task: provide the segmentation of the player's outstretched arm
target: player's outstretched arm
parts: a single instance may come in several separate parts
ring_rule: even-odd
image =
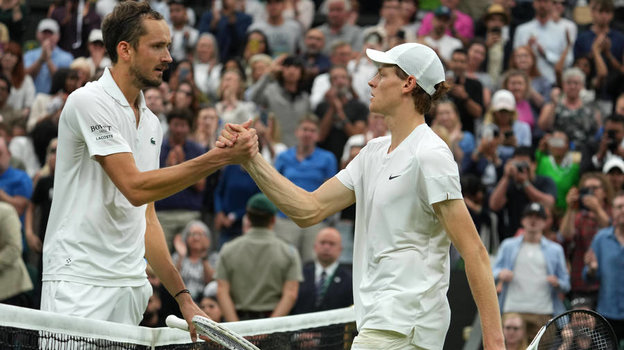
[[[133,205],[137,206],[152,202],[169,196],[191,186],[220,168],[228,164],[239,163],[255,155],[258,150],[258,142],[254,128],[243,132],[238,136],[237,141],[232,147],[224,148],[215,148],[200,156],[177,165],[150,171],[142,172],[136,167],[134,158],[131,153],[118,153],[105,156],[96,156],[96,158],[116,186]]]
[[[479,312],[483,331],[483,343],[486,350],[505,349],[501,323],[500,312],[491,268],[488,254],[482,243],[463,200],[457,199],[435,203],[433,207],[451,240],[465,261],[466,273],[473,296]]]
[[[330,179],[313,192],[309,192],[295,185],[281,174],[258,153],[247,161],[241,163],[265,195],[285,214],[301,227],[307,227],[320,222],[327,217],[347,207],[355,202],[355,193],[342,184],[336,177]],[[216,144],[221,148],[235,147],[246,129],[245,125],[228,124],[227,123]]]

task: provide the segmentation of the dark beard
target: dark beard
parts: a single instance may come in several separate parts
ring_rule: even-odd
[[[134,83],[139,89],[143,89],[147,87],[159,87],[162,83],[162,79],[150,79],[145,76],[133,65],[130,67],[130,71],[134,78],[135,78]]]

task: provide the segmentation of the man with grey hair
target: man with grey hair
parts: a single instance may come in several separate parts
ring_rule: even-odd
[[[323,51],[326,54],[330,54],[333,42],[339,40],[344,41],[350,44],[353,50],[360,51],[362,47],[363,38],[361,28],[350,24],[347,21],[351,7],[349,0],[327,0],[327,22],[317,28],[325,35],[325,43]]]

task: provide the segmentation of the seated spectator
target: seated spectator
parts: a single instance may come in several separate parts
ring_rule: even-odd
[[[60,68],[67,68],[73,60],[73,55],[57,46],[60,36],[60,31],[58,23],[54,19],[46,18],[40,21],[37,27],[37,32],[36,37],[41,47],[27,51],[24,55],[24,64],[26,68],[26,73],[30,75],[34,81],[37,93],[50,93],[54,73]]]
[[[311,0],[300,0],[296,1],[287,1],[285,4],[285,9],[283,13],[284,18],[296,20],[304,31],[307,31],[311,26],[313,22],[315,15],[315,3]]]
[[[516,104],[517,120],[527,123],[530,127],[531,131],[535,131],[535,127],[537,126],[537,119],[535,114],[529,101],[531,87],[529,78],[522,70],[508,70],[503,77],[502,88],[508,90],[513,94]]]
[[[170,103],[171,108],[184,109],[188,109],[195,115],[198,113],[201,93],[196,86],[193,79],[193,65],[188,61],[182,61],[176,68],[170,81],[170,85],[172,89],[172,93]]]
[[[583,158],[582,170],[587,171],[601,171],[606,162],[615,157],[622,159],[624,152],[624,115],[616,114],[608,116],[604,122],[604,128],[602,134],[597,142],[587,142],[587,147],[581,149],[584,151]]]
[[[472,153],[468,156],[464,156],[461,169],[463,174],[473,174],[479,177],[489,193],[492,190],[498,181],[504,165],[500,152],[501,150],[500,146],[503,139],[498,128],[495,124],[490,124],[484,127],[477,142],[477,145]]]
[[[216,8],[217,1],[213,1],[211,9],[203,13],[199,22],[198,27],[200,33],[211,32],[216,38],[219,55],[219,61],[223,62],[232,57],[237,56],[239,48],[243,45],[242,41],[249,27],[252,23],[252,17],[243,12],[239,11],[235,0],[225,0],[221,2],[221,9]]]
[[[263,113],[255,119],[253,124],[258,136],[259,150],[262,155],[270,164],[274,164],[277,156],[288,149],[284,144],[280,142],[280,131],[279,126],[272,113],[266,114],[266,119]]]
[[[0,73],[0,120],[12,126],[16,122],[20,122],[26,119],[22,116],[22,111],[14,109],[8,102],[10,93],[12,87],[10,79],[6,76]]]
[[[325,54],[330,55],[334,48],[334,43],[340,41],[348,44],[354,51],[358,52],[362,49],[363,37],[361,28],[348,22],[349,16],[352,9],[351,1],[347,0],[327,0],[326,4],[327,8],[327,22],[317,27],[325,35],[325,46],[323,50]]]
[[[527,99],[533,109],[534,113],[539,111],[543,107],[545,103],[550,101],[552,83],[540,73],[537,67],[536,58],[535,54],[529,46],[520,46],[515,48],[511,56],[509,67],[511,69],[523,71],[528,77],[530,81],[530,85]]]
[[[498,234],[496,227],[497,223],[497,217],[492,213],[488,207],[486,199],[486,189],[479,177],[472,174],[466,174],[461,176],[461,185],[463,197],[472,219],[484,245],[489,252],[497,251],[499,243]]]
[[[439,6],[433,13],[433,17],[427,16],[431,25],[431,30],[427,31],[423,31],[426,22],[423,19],[423,24],[419,31],[419,37],[421,37],[422,42],[434,49],[444,64],[448,66],[448,64],[454,51],[463,48],[463,44],[461,40],[448,33],[449,28],[453,26],[453,22],[451,21],[452,11],[448,6]]]
[[[401,19],[402,23],[402,30],[407,33],[412,33],[415,35],[418,31],[421,25],[421,22],[419,18],[419,1],[415,0],[401,0],[400,3],[400,8],[399,15]]]
[[[264,54],[272,57],[273,55],[272,51],[268,43],[268,39],[265,33],[258,29],[252,30],[247,33],[246,40],[244,45],[243,50],[240,55],[245,62],[249,63],[250,59],[255,55],[260,54]]]
[[[474,26],[472,18],[468,15],[462,12],[457,9],[460,3],[458,0],[441,0],[440,2],[441,6],[449,8],[449,18],[453,19],[449,26],[446,30],[446,34],[460,40],[463,47],[474,37]],[[429,13],[423,18],[422,23],[417,33],[418,37],[422,37],[428,35],[434,28],[433,19],[435,16],[435,10],[434,13]]]
[[[484,117],[484,128],[491,124],[496,125],[502,138],[502,142],[498,147],[498,153],[504,163],[513,155],[515,149],[521,146],[530,148],[532,139],[530,126],[525,122],[518,120],[518,113],[515,99],[513,94],[509,90],[501,89],[494,94],[490,108]]]
[[[204,178],[193,185],[175,194],[156,202],[155,207],[157,216],[162,227],[169,250],[173,251],[173,243],[175,235],[180,233],[187,223],[200,218],[204,191],[206,183]],[[168,137],[163,138],[160,154],[160,168],[173,166],[197,157],[205,153],[205,149],[191,140],[190,135],[193,125],[193,116],[188,109],[174,109],[167,116],[169,127]]]
[[[59,47],[77,57],[85,56],[87,53],[87,48],[88,36],[93,29],[100,28],[101,24],[101,18],[95,9],[95,3],[91,2],[83,2],[75,0],[66,1],[54,7],[48,17],[56,21],[60,26],[60,34]]]
[[[341,158],[341,169],[345,168],[349,160],[353,156],[353,148],[362,148],[371,140],[375,138],[389,135],[388,127],[387,127],[384,116],[380,114],[372,112],[368,114],[368,118],[366,128],[363,133],[354,135],[349,138],[345,144]]]
[[[303,35],[301,27],[299,23],[292,19],[284,17],[285,5],[285,0],[268,0],[266,5],[267,19],[264,21],[254,21],[249,28],[250,31],[258,29],[265,33],[267,37],[269,46],[275,58],[283,54],[292,55],[296,54],[299,43],[303,40]]]
[[[367,49],[379,50],[383,50],[383,36],[373,28],[369,28],[370,30],[365,31],[362,51],[358,53],[357,57],[349,61],[346,65],[348,71],[351,78],[351,82],[352,90],[361,103],[367,106],[370,102],[371,96],[371,88],[368,83],[378,70],[378,66],[372,61],[368,57],[365,53]]]
[[[14,168],[10,165],[11,161],[11,156],[5,136],[0,136],[0,202],[4,202],[10,204],[16,211],[22,224],[24,223],[24,215],[30,199],[32,195],[32,181],[26,172]]]
[[[467,63],[466,76],[479,81],[483,87],[484,105],[489,105],[492,92],[495,87],[494,83],[490,75],[485,70],[485,65],[487,57],[487,47],[484,41],[480,39],[473,39],[467,47]]]
[[[455,160],[460,166],[460,170],[462,169],[463,159],[465,157],[469,157],[475,149],[475,137],[470,131],[462,131],[462,127],[457,109],[457,108],[453,102],[449,100],[444,100],[436,104],[436,105],[433,115],[432,127],[439,125],[445,127],[448,133],[450,144],[450,148],[453,154]]]
[[[524,350],[527,348],[528,344],[526,332],[526,324],[523,319],[521,315],[517,313],[506,313],[502,318],[503,328],[503,332],[505,340],[505,345],[507,350]]]
[[[540,141],[535,155],[537,164],[536,175],[546,176],[552,179],[555,183],[557,187],[557,194],[555,206],[556,215],[561,216],[567,207],[566,196],[569,190],[578,183],[580,176],[580,164],[581,156],[580,152],[570,151],[569,146],[569,140],[565,132],[559,130],[555,130],[550,134],[546,134]]]
[[[252,102],[243,100],[244,84],[243,78],[238,70],[234,69],[229,69],[223,72],[218,92],[219,100],[215,107],[217,114],[223,123],[242,124],[248,120],[253,119],[256,114],[256,105]]]
[[[223,314],[217,300],[216,295],[212,296],[204,296],[199,304],[200,308],[207,314],[209,318],[216,322],[223,322]]]
[[[156,327],[164,327],[166,322],[159,317],[162,305],[159,288],[153,287],[152,295],[149,297],[147,306],[143,315],[143,318],[140,323],[139,326],[155,328]]]
[[[0,303],[24,307],[31,307],[31,302],[27,293],[33,288],[27,269],[21,256],[22,252],[22,241],[21,226],[19,218],[14,206],[2,200],[0,204],[0,253],[3,262],[0,266]],[[4,142],[0,138],[0,143]]]
[[[615,194],[619,192],[619,191],[624,190],[624,160],[618,157],[614,157],[606,162],[603,168],[603,173],[608,179]]]
[[[329,55],[331,64],[333,66],[347,66],[353,57],[354,53],[349,44],[343,41],[335,41],[332,47]],[[329,79],[329,73],[323,73],[318,75],[317,75],[312,84],[310,96],[310,101],[312,109],[316,109],[324,97],[326,92],[330,89],[331,85]],[[343,0],[336,0],[341,1]]]
[[[575,149],[581,149],[586,146],[601,126],[602,122],[600,111],[591,103],[584,102],[581,98],[580,93],[581,89],[585,86],[585,74],[578,68],[574,67],[565,71],[563,75],[563,82],[562,95],[543,107],[538,123],[539,127],[543,130],[552,130],[553,128],[564,130],[568,135]]]
[[[210,231],[206,224],[198,220],[192,220],[186,226],[183,231],[174,238],[174,245],[175,251],[173,254],[172,259],[193,299],[198,302],[202,299],[204,288],[213,278],[214,271],[213,267],[216,263],[216,254],[210,255]]]
[[[624,262],[624,255],[622,251],[624,244],[624,194],[620,191],[614,198],[612,203],[613,213],[613,224],[609,227],[600,230],[592,240],[590,249],[586,257],[583,275],[588,282],[595,281],[600,283],[597,302],[596,311],[605,317],[615,330],[619,345],[624,341],[624,311],[620,305],[624,297],[622,290],[622,274],[619,268]]]
[[[571,298],[584,297],[595,301],[599,287],[597,283],[583,281],[582,273],[585,262],[585,256],[591,244],[592,240],[600,229],[608,227],[611,221],[611,210],[610,206],[613,196],[612,189],[608,181],[602,173],[594,172],[584,173],[579,182],[579,188],[574,187],[570,189],[566,197],[567,208],[560,225],[560,233],[567,251],[570,263],[571,285]]]
[[[246,206],[246,216],[249,220],[250,228],[244,235],[224,245],[220,253],[215,277],[218,283],[217,298],[225,319],[229,322],[242,320],[283,316],[289,314],[297,298],[299,284],[302,279],[301,264],[297,251],[277,237],[273,230],[277,208],[264,194],[259,193],[250,198]],[[263,265],[263,269],[258,269],[259,262]]]
[[[483,116],[484,106],[483,101],[483,88],[481,83],[477,80],[470,78],[466,75],[467,61],[467,51],[461,48],[453,51],[447,74],[447,82],[451,84],[452,88],[449,92],[450,99],[455,103],[458,108],[463,130],[474,133],[476,125],[480,123]]]
[[[568,273],[563,249],[560,245],[543,237],[543,232],[546,226],[546,213],[544,207],[535,201],[526,206],[522,211],[522,226],[524,230],[524,235],[506,239],[502,242],[493,265],[493,273],[497,283],[497,291],[499,295],[499,304],[503,315],[511,312],[520,314],[527,326],[527,340],[530,342],[540,329],[553,315],[557,315],[566,310],[558,294],[567,292],[570,288],[570,277]]]
[[[308,30],[305,35],[304,42],[301,55],[300,56],[304,63],[305,69],[305,79],[308,85],[310,85],[316,76],[320,74],[325,73],[329,70],[331,63],[328,56],[321,52],[324,46],[325,40],[324,34],[318,29],[314,28]]]
[[[207,32],[201,34],[198,38],[193,61],[194,77],[194,81],[198,89],[206,96],[209,101],[217,101],[217,92],[220,80],[222,66],[220,64],[216,40],[213,34]]]
[[[296,304],[290,314],[298,314],[336,309],[353,305],[352,276],[350,268],[338,262],[342,251],[342,242],[340,232],[331,226],[318,231],[314,245],[315,260],[303,265],[303,281],[300,286]]]
[[[221,121],[214,107],[204,107],[199,110],[197,117],[197,123],[195,128],[190,137],[192,141],[193,141],[201,146],[206,150],[213,148],[218,137],[218,130],[220,129]]]
[[[259,82],[262,76],[270,71],[273,60],[269,55],[263,54],[256,54],[250,58],[248,62],[248,66],[247,70],[249,74],[247,74],[247,88],[244,95],[246,100],[250,100],[251,94],[256,88],[256,86]]]
[[[274,61],[271,70],[262,77],[251,93],[251,100],[260,107],[274,114],[279,124],[282,134],[282,142],[289,147],[294,146],[297,141],[295,136],[295,132],[299,120],[311,111],[309,94],[304,89],[303,75],[304,71],[303,62],[298,58],[294,56],[282,56]]]
[[[537,202],[546,207],[550,208],[554,206],[557,193],[554,181],[550,178],[535,174],[534,153],[529,147],[517,147],[513,156],[505,165],[503,174],[493,190],[489,199],[489,206],[493,211],[498,213],[500,219],[499,232],[499,236],[503,239],[514,235],[520,226],[521,222],[521,215],[523,208],[532,202]]]
[[[196,46],[199,34],[199,31],[190,25],[187,13],[187,8],[184,0],[169,0],[169,17],[171,24],[171,44],[170,53],[175,62],[178,62],[186,59],[190,59],[189,54],[193,49]]]
[[[4,49],[0,62],[2,74],[9,78],[11,85],[10,93],[7,104],[14,110],[19,111],[20,117],[26,119],[30,113],[30,109],[35,99],[35,87],[32,77],[25,72],[23,57],[23,53],[20,45],[15,42],[10,42]]]
[[[101,72],[104,68],[112,66],[112,62],[108,56],[106,50],[104,46],[103,37],[101,29],[93,29],[90,33],[88,39],[88,50],[89,54],[87,60],[91,67],[91,76],[94,77],[96,73]]]
[[[499,2],[493,2],[488,8],[483,19],[483,27],[484,33],[478,36],[484,38],[487,49],[487,59],[486,70],[495,85],[498,86],[500,82],[500,78],[507,60],[508,52],[508,48],[510,41],[510,9]]]
[[[144,97],[147,107],[157,116],[160,121],[163,136],[167,134],[168,130],[167,118],[165,111],[165,101],[162,94],[160,88],[156,87],[149,87],[143,90]]]

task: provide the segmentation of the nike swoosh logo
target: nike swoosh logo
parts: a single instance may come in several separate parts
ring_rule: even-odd
[[[402,175],[396,175],[394,176],[390,175],[389,178],[389,180],[391,180],[400,176]]]

